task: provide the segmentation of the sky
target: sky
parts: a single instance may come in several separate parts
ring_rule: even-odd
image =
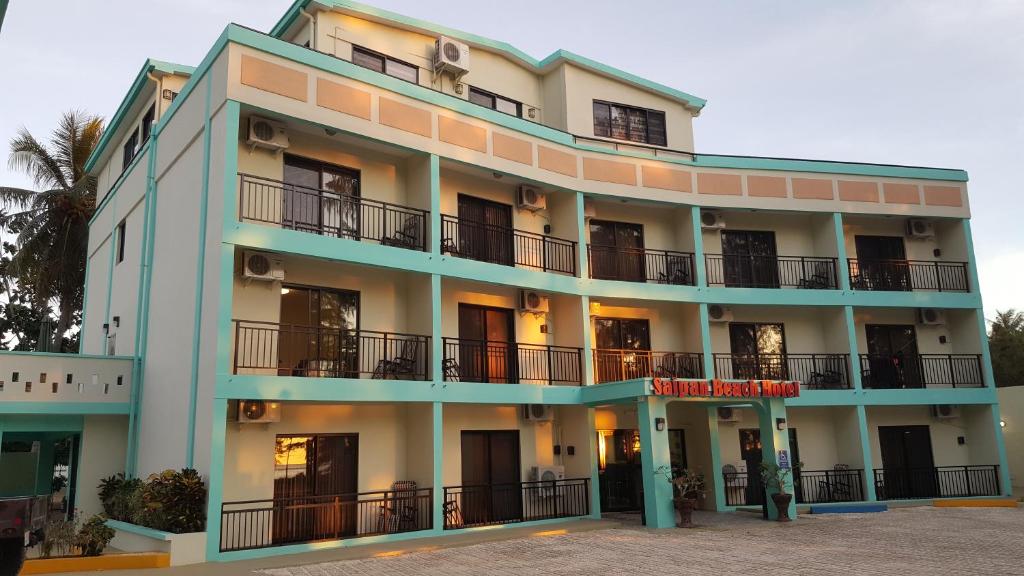
[[[604,0],[519,0],[513,3],[479,0],[373,0],[376,6],[511,43],[537,58],[562,48],[707,99],[708,104],[694,125],[697,152],[813,158],[960,168],[968,171],[974,241],[987,318],[997,309],[1024,308],[1019,285],[1024,278],[1023,178],[1018,173],[1024,165],[1024,0],[902,0],[823,2],[817,0],[772,2],[637,0],[628,3]],[[60,0],[56,3],[11,0],[0,36],[0,147],[23,125],[38,136],[47,135],[64,109],[79,108],[110,118],[146,57],[196,66],[230,21],[267,32],[291,3],[287,0]],[[30,183],[0,160],[0,184],[26,186]]]

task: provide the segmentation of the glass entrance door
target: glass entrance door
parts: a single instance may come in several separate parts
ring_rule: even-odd
[[[461,431],[462,496],[461,511],[466,524],[508,523],[522,518],[522,494],[520,460],[519,430],[501,430],[497,431]]]
[[[517,381],[518,364],[514,341],[514,326],[513,311],[509,309],[463,304],[459,304],[459,361],[462,378],[467,381],[478,382],[513,383]]]
[[[591,253],[591,274],[593,278],[604,279],[644,282],[646,278],[646,271],[644,255],[644,238],[643,227],[639,224],[599,220],[591,220],[589,225]]]
[[[323,289],[290,285],[283,285],[281,299],[278,357],[279,373],[286,375],[321,377],[359,377],[358,329],[359,325],[359,293],[354,291]]]
[[[649,376],[652,372],[651,360],[650,327],[647,319],[596,318],[595,323],[596,341],[598,352],[598,363],[597,367],[599,382],[627,380]]]
[[[868,372],[862,375],[868,386],[875,388],[919,388],[923,386],[922,370],[919,361],[915,329],[913,325],[865,325],[868,359]]]
[[[775,236],[775,232],[722,230],[721,234],[724,282],[726,287],[744,287],[779,288],[779,275]]]
[[[880,486],[876,486],[879,499],[925,498],[939,495],[938,480],[934,465],[929,426],[925,425],[911,426],[879,426],[879,439],[883,470]]]
[[[511,206],[463,194],[458,194],[458,214],[459,254],[464,257],[476,260],[510,266],[514,264],[514,236]]]
[[[729,327],[733,377],[737,379],[762,379],[783,380],[788,378],[784,329],[782,324],[754,323],[730,323]]]
[[[361,238],[360,189],[360,171],[349,168],[330,164],[307,158],[286,154],[284,158],[284,187],[282,225],[287,228],[316,233],[321,235],[357,239]]]
[[[358,509],[356,503],[358,488],[358,434],[332,434],[328,435],[280,435],[276,437],[275,452],[273,538],[275,543],[299,542],[351,536],[356,534]]]
[[[854,240],[857,254],[858,274],[850,280],[855,288],[891,291],[912,291],[912,286],[909,267],[907,264],[904,239],[897,236],[875,236],[857,235]]]

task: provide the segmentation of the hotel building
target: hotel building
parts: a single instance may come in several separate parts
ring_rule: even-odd
[[[140,477],[167,468],[196,467],[209,482],[206,559],[225,560],[420,537],[642,509],[648,527],[674,526],[669,471],[698,468],[708,477],[707,510],[730,511],[766,500],[757,467],[762,461],[802,462],[791,487],[796,505],[838,502],[909,501],[1008,494],[1010,486],[972,245],[966,173],[960,170],[849,162],[702,154],[692,132],[705,100],[561,49],[540,61],[508,44],[344,0],[298,0],[268,34],[230,24],[196,68],[149,60],[136,77],[86,168],[98,181],[98,207],[91,225],[81,355],[0,354],[2,463],[34,458],[37,473],[18,482],[48,488],[56,452],[71,474],[74,506],[95,512],[97,479],[121,470]],[[678,396],[683,381],[716,383],[705,394]]]

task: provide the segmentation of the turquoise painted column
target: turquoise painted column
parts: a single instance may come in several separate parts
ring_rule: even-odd
[[[594,408],[588,406],[587,411],[587,417],[589,436],[589,441],[586,446],[592,462],[590,480],[590,517],[596,519],[600,519],[602,514],[600,503],[600,480],[597,439],[596,418],[596,412]]]
[[[443,470],[443,402],[432,402],[432,438],[433,474],[433,493],[432,512],[433,524],[432,533],[441,534],[444,530],[444,496],[443,485],[444,481]]]
[[[224,398],[214,398],[212,405],[211,458],[208,479],[207,525],[206,556],[207,561],[212,561],[217,559],[220,553],[221,527],[221,510],[223,502],[223,477],[228,404],[228,400]]]
[[[441,205],[440,174],[439,157],[435,154],[431,154],[429,160],[430,195],[430,253],[438,257],[441,253],[442,226],[441,221]]]
[[[716,406],[707,408],[711,462],[711,469],[706,476],[706,481],[710,480],[713,493],[715,510],[722,511],[726,510],[726,505],[724,479],[722,472],[722,463],[720,446],[719,427]]]
[[[578,237],[579,241],[578,245],[577,264],[580,278],[585,278],[589,277],[589,269],[588,246],[586,240],[587,226],[585,214],[585,198],[582,192],[576,192],[576,217],[578,229]]]
[[[859,347],[857,337],[855,319],[852,306],[847,305],[843,307],[844,321],[847,333],[848,346],[850,357],[850,368],[851,382],[854,390],[862,390],[863,386],[861,375],[860,364]]]
[[[699,320],[700,326],[704,373],[706,378],[713,378],[715,375],[713,355],[713,349],[710,334],[710,323],[707,303],[700,303],[698,306]]]
[[[842,214],[838,212],[833,212],[832,218],[837,250],[837,270],[840,289],[846,291],[851,289],[849,273],[848,260],[845,244],[845,234],[843,229]]]
[[[1012,487],[1005,443],[1001,423],[1000,408],[998,403],[990,404],[991,416],[993,424],[994,440],[996,444],[997,453],[999,461],[999,478],[1001,493],[1006,496],[1012,496]]]
[[[707,287],[706,269],[701,222],[701,208],[698,206],[691,206],[691,223],[693,231],[694,241],[694,263],[696,282],[696,286],[699,288]]]
[[[866,409],[864,405],[857,405],[856,407],[864,473],[865,491],[865,496],[868,501],[876,501],[877,497],[874,479],[874,470],[869,431],[866,415]]]
[[[431,356],[432,360],[431,365],[432,380],[434,386],[440,385],[444,387],[443,362],[444,358],[443,343],[443,336],[441,320],[442,312],[441,306],[442,282],[441,276],[437,274],[431,274],[431,296],[432,316],[431,339],[432,347]]]
[[[778,398],[765,399],[757,408],[762,447],[762,463],[778,463],[778,454],[784,450],[790,455],[790,463],[793,464],[789,444],[788,430],[778,430],[776,424],[778,418],[786,419],[786,411],[784,399]],[[769,518],[774,520],[778,518],[779,513],[770,495],[779,491],[770,487],[767,491],[769,497],[767,504]],[[784,483],[783,489],[788,493],[794,494],[791,473]],[[790,502],[788,514],[790,518],[796,519],[795,495]]]
[[[647,526],[653,528],[668,528],[675,527],[675,512],[673,504],[673,489],[664,474],[671,474],[669,446],[667,432],[663,430],[659,432],[655,428],[655,418],[666,419],[666,401],[659,398],[646,397],[643,401],[637,402],[641,453],[641,471],[644,494],[644,505]]]
[[[594,355],[592,347],[590,317],[590,300],[588,296],[582,296],[580,300],[581,304],[582,328],[582,343],[581,343],[583,358],[583,384],[588,385],[596,382],[594,374]]]

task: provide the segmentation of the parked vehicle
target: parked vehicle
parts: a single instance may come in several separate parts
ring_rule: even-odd
[[[48,507],[49,495],[6,498],[0,498],[0,576],[17,576],[22,566],[27,548],[36,544],[43,539],[43,528],[45,524]]]

